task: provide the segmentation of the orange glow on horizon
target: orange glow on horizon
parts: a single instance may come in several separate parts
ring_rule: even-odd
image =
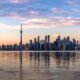
[[[16,40],[16,38],[12,38],[6,39],[5,37],[4,41],[2,38],[0,41],[0,45],[12,45],[16,43],[19,44],[20,40],[19,36]],[[28,41],[32,39],[34,43],[34,39],[35,37],[33,36],[25,36],[27,37],[23,37],[23,44],[28,43],[30,42]],[[50,40],[51,42],[55,41],[55,40],[57,37],[57,35],[53,35],[53,37],[51,34]],[[80,40],[80,38],[77,36],[70,36],[71,41],[74,37],[76,40]],[[43,36],[40,36],[40,40],[44,40],[45,38],[45,36],[41,37]],[[61,38],[62,40],[64,36],[61,36]],[[36,37],[37,38],[37,35]]]

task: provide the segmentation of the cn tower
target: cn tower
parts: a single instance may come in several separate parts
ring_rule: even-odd
[[[22,27],[22,23],[21,25],[20,36],[20,44],[22,47],[22,34],[23,32]]]

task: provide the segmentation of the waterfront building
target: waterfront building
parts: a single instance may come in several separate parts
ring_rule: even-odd
[[[34,50],[36,50],[36,45],[37,41],[35,37],[34,39]]]
[[[38,36],[37,39],[38,39],[37,44],[37,50],[40,50],[40,36]]]
[[[47,50],[48,48],[48,36],[45,36],[44,48],[44,50]]]
[[[29,50],[33,50],[34,48],[32,40],[30,40],[29,46]]]
[[[56,43],[56,47],[58,48],[55,49],[60,50],[61,48],[61,36],[59,36],[61,35],[57,36],[56,42],[54,43]]]

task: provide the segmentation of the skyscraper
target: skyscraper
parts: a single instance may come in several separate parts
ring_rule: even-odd
[[[47,42],[47,36],[45,36],[45,42]]]
[[[40,41],[40,36],[37,37],[38,41],[39,43]]]
[[[48,35],[47,37],[47,41],[49,44],[50,40],[50,35]]]
[[[34,50],[36,50],[36,45],[37,41],[35,37],[34,39]]]
[[[37,50],[40,50],[40,36],[38,36],[37,39],[38,39],[37,46]]]

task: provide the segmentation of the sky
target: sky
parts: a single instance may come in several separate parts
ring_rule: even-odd
[[[10,44],[19,43],[20,37],[20,32],[19,34],[21,24],[23,24],[23,43],[29,42],[29,40],[40,35],[43,40],[44,38],[44,36],[49,34],[50,35],[52,36],[51,39],[53,42],[58,35],[59,34],[63,37],[70,36],[72,40],[72,38],[76,38],[76,40],[80,40],[80,0],[0,0],[0,44]]]

